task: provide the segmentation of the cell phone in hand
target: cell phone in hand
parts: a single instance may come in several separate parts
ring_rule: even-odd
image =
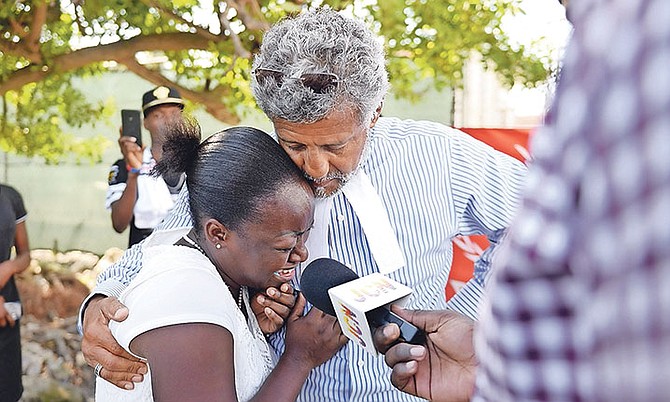
[[[141,115],[139,110],[132,110],[124,109],[121,110],[122,122],[122,136],[128,136],[135,137],[137,145],[142,146],[141,125]]]
[[[5,302],[4,305],[5,310],[9,313],[13,320],[18,320],[22,315],[22,307],[20,302]]]

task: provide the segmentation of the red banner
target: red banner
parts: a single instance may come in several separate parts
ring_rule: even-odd
[[[488,246],[488,241],[485,235],[477,236],[460,236],[454,239],[454,256],[449,278],[446,289],[446,295],[447,299],[453,296],[466,282],[472,278],[474,267],[474,262]],[[488,144],[499,151],[506,153],[522,161],[527,160],[529,155],[527,150],[529,137],[533,130],[527,129],[470,128],[458,128],[462,131]]]

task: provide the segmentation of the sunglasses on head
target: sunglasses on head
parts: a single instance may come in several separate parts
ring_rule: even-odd
[[[337,88],[339,80],[338,76],[332,73],[304,73],[297,77],[287,77],[283,72],[275,70],[263,68],[257,68],[252,72],[260,84],[263,85],[267,79],[273,79],[280,88],[285,80],[299,80],[303,86],[310,89],[316,93],[323,94]]]

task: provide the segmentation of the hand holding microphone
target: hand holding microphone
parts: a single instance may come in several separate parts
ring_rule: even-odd
[[[372,335],[374,329],[391,323],[397,324],[400,329],[400,338],[397,342],[405,342],[415,344],[425,344],[425,333],[390,311],[386,306],[391,303],[405,298],[411,293],[411,289],[380,274],[374,274],[359,278],[357,274],[339,262],[328,258],[320,258],[310,263],[301,274],[301,286],[302,292],[310,303],[324,312],[337,317],[343,332],[346,336],[371,353],[376,353]]]
[[[389,311],[385,306],[412,293],[409,288],[379,274],[369,275],[361,278],[347,267],[332,259],[323,258],[315,260],[306,267],[301,276],[302,292],[310,303],[327,314],[337,316],[343,332],[347,337],[373,353],[379,350],[385,353],[385,362],[392,368],[391,379],[394,386],[403,391],[429,400],[443,402],[468,401],[474,389],[474,378],[477,366],[472,339],[474,323],[468,318],[453,311],[415,311],[392,307],[398,314]],[[388,325],[392,323],[398,324],[398,331]]]
[[[375,345],[385,356],[385,363],[392,368],[391,381],[395,387],[405,392],[436,402],[452,402],[469,401],[474,391],[475,377],[478,363],[474,352],[473,341],[474,322],[469,318],[456,312],[447,310],[404,310],[393,305],[393,310],[426,333],[426,342],[424,346],[396,342],[398,334],[396,329],[391,326],[382,327],[375,331],[374,336]]]

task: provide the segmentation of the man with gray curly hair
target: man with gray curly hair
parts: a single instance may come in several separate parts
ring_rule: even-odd
[[[474,278],[447,304],[444,293],[453,257],[452,238],[458,235],[486,234],[495,246],[516,211],[526,170],[523,164],[455,129],[433,122],[405,120],[381,116],[383,101],[389,88],[383,46],[375,35],[361,23],[328,9],[316,9],[279,22],[267,32],[252,67],[252,90],[259,106],[272,121],[278,142],[307,177],[317,196],[313,229],[306,243],[310,256],[305,264],[319,257],[329,257],[349,266],[360,276],[381,273],[414,289],[408,308],[423,309],[452,308],[474,319],[494,247],[489,247],[476,264]],[[416,398],[400,392],[390,383],[390,371],[382,358],[368,353],[350,342],[332,359],[312,371],[301,392],[300,401],[410,401]],[[100,275],[95,293],[115,297],[140,268],[141,247],[128,250],[121,261]],[[83,349],[88,362],[93,365],[115,354],[113,345],[106,347],[100,325],[92,318],[89,325],[85,320]],[[97,316],[118,319],[114,297],[92,299],[85,312],[85,318]],[[135,379],[123,373],[138,370],[136,365],[123,364],[115,360],[113,366],[100,372],[121,386],[130,386]],[[178,204],[164,223],[162,231],[191,224],[190,218]],[[284,349],[282,331],[270,338],[278,354]]]
[[[321,257],[334,258],[355,270],[361,276],[379,271],[415,289],[409,306],[432,309],[446,307],[444,291],[452,260],[452,237],[461,234],[487,234],[494,245],[516,211],[526,169],[522,163],[493,149],[457,130],[435,123],[380,117],[384,98],[389,88],[383,46],[375,35],[360,22],[325,8],[279,22],[264,36],[260,52],[254,59],[252,89],[258,105],[272,121],[278,141],[310,181],[321,200],[317,203],[314,228],[307,243],[311,260]],[[414,399],[393,389],[383,358],[367,354],[362,348],[350,343],[328,362],[314,370],[303,388],[302,401],[407,400]],[[476,318],[477,303],[488,269],[491,247],[478,262],[476,278],[451,301],[451,307],[471,317]],[[281,350],[281,339],[275,336],[275,346]]]
[[[384,98],[389,87],[383,47],[372,34],[358,21],[346,18],[331,10],[320,9],[293,19],[287,19],[277,24],[264,36],[260,52],[254,59],[252,74],[252,90],[258,105],[273,123],[280,143],[303,170],[313,184],[317,197],[331,196],[348,181],[362,161],[368,138],[367,132],[378,119]],[[319,139],[312,144],[326,144],[310,147],[300,141],[294,141],[304,133],[311,139],[319,132],[331,137],[347,133],[341,138]],[[338,159],[321,156],[321,150],[338,155]]]

